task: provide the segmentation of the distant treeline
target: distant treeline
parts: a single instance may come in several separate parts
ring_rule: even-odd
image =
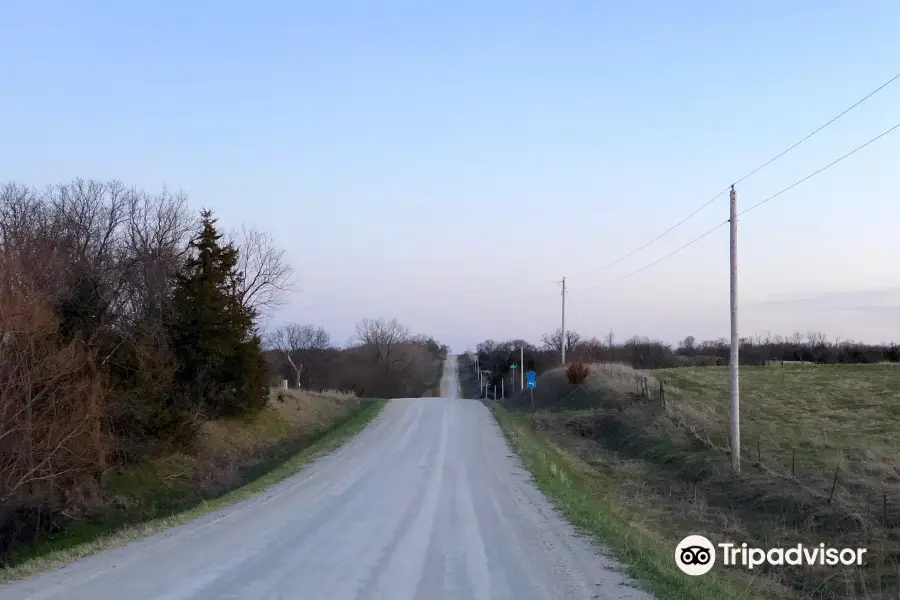
[[[410,330],[395,319],[363,319],[356,326],[353,342],[345,347],[338,347],[331,343],[331,337],[324,328],[312,325],[288,324],[273,330],[267,337],[268,350],[266,356],[275,384],[287,379],[289,386],[313,390],[341,390],[365,397],[421,397],[439,380],[440,363],[448,354],[448,347],[427,336],[412,334]]]
[[[612,331],[602,338],[584,338],[575,331],[566,331],[566,362],[577,360],[589,362],[619,362],[641,369],[652,369],[685,366],[705,366],[728,365],[730,360],[730,342],[723,338],[698,342],[693,336],[688,336],[676,346],[638,335],[618,344]],[[822,364],[900,362],[900,344],[867,344],[846,340],[829,341],[823,333],[811,332],[807,334],[795,333],[789,336],[772,335],[741,338],[739,360],[741,365],[759,365],[798,361]],[[552,334],[544,334],[539,346],[521,339],[505,341],[486,340],[476,346],[481,366],[500,375],[506,375],[513,364],[519,364],[524,347],[525,368],[540,372],[560,365],[562,331],[558,330]]]

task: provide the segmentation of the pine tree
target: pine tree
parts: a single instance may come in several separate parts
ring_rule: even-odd
[[[211,211],[202,211],[201,216],[201,231],[191,242],[191,254],[178,278],[174,296],[174,315],[171,330],[171,337],[178,366],[175,381],[182,399],[211,417],[242,414],[261,408],[266,402],[265,364],[259,339],[254,326],[255,314],[243,307],[236,291],[243,274],[237,270],[238,250],[229,244],[222,244]]]

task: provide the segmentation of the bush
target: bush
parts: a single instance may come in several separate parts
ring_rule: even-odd
[[[590,373],[589,367],[583,361],[575,361],[566,366],[566,376],[570,384],[581,384],[587,377]]]

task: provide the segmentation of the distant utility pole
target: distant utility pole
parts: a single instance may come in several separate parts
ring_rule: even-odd
[[[730,373],[730,440],[732,469],[735,474],[740,474],[740,426],[739,403],[739,348],[738,325],[737,292],[737,197],[733,184],[730,191],[730,308],[731,330]]]
[[[566,288],[565,277],[562,278],[562,311],[561,334],[561,358],[562,366],[565,366],[566,362],[566,339],[565,316],[565,308]]]
[[[524,374],[525,370],[524,365],[524,345],[520,347],[520,391],[524,391]]]

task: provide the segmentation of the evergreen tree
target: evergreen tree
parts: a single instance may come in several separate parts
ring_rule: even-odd
[[[182,400],[203,411],[210,417],[242,414],[261,408],[267,400],[265,364],[260,341],[254,326],[255,313],[244,308],[237,293],[243,274],[237,270],[238,250],[229,244],[222,244],[211,211],[202,211],[201,216],[201,231],[191,242],[191,254],[178,278],[174,296],[174,311],[171,336],[178,367],[175,379],[177,388]]]

